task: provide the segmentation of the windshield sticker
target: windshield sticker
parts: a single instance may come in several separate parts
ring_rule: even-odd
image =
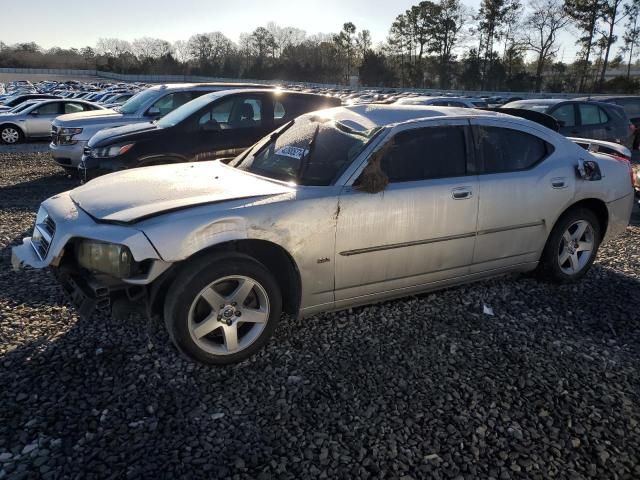
[[[305,153],[306,153],[307,149],[298,147],[290,146],[286,146],[276,151],[276,155],[290,157],[299,160],[304,157]]]

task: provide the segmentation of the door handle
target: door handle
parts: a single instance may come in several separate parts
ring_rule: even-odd
[[[568,186],[566,177],[559,177],[551,179],[551,182],[552,188],[557,189],[562,189],[567,187]]]
[[[463,187],[459,187],[452,189],[451,194],[453,199],[455,200],[459,200],[471,198],[473,196],[471,187],[465,186]]]

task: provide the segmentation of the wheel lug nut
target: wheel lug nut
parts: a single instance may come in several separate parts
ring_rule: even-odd
[[[231,305],[232,306],[234,307],[238,305],[237,304],[236,302],[232,302]]]
[[[242,313],[241,311],[237,311],[236,313],[235,311],[235,315],[238,317],[239,317],[243,314]]]

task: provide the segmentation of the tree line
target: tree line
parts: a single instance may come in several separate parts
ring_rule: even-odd
[[[299,28],[282,26],[272,22],[240,35],[236,43],[220,32],[200,33],[173,43],[158,38],[142,37],[130,42],[115,38],[101,38],[94,47],[64,49],[56,47],[45,50],[34,43],[23,43],[10,46],[0,42],[0,67],[73,68],[95,68],[119,73],[186,74],[232,78],[277,79],[311,82],[348,84],[351,77],[358,76],[360,84],[368,86],[511,91],[617,92],[634,93],[640,89],[640,81],[632,74],[640,55],[640,0],[530,0],[526,6],[518,0],[482,0],[478,11],[473,11],[458,0],[428,0],[418,3],[396,17],[384,42],[374,46],[369,31],[346,21],[339,33],[309,35]],[[575,37],[579,52],[571,62],[564,61],[560,34]],[[620,74],[607,80],[612,69]]]

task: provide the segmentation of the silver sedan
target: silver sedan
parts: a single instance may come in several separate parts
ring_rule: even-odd
[[[46,200],[39,210],[33,235],[13,250],[13,266],[51,267],[82,313],[134,300],[162,315],[174,344],[188,358],[211,364],[225,364],[245,359],[266,344],[283,312],[307,317],[326,310],[341,309],[454,285],[509,272],[523,272],[538,269],[555,282],[575,282],[588,272],[600,244],[626,230],[634,200],[629,163],[607,155],[590,153],[555,132],[528,121],[504,114],[457,108],[383,105],[363,105],[309,113],[283,126],[227,165],[217,162],[165,165],[130,170],[94,179],[83,186]]]
[[[74,100],[57,99],[53,100],[30,101],[20,105],[8,112],[0,113],[0,140],[6,144],[16,144],[27,138],[38,138],[49,137],[51,133],[51,122],[58,116],[63,114],[94,110],[101,110],[105,107],[82,100]]]

